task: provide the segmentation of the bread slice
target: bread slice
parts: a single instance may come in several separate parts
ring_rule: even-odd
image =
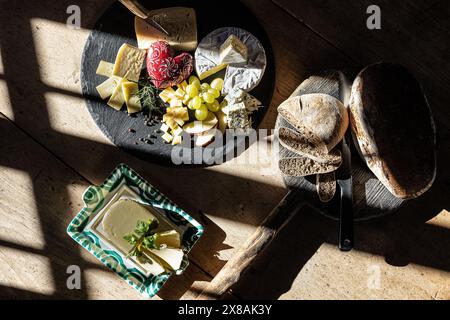
[[[353,84],[350,105],[352,130],[363,158],[373,173],[394,196],[403,199],[410,199],[418,197],[428,190],[434,182],[436,174],[436,130],[430,107],[419,83],[409,71],[401,66],[388,63],[379,63],[366,68],[358,75]]]
[[[284,158],[279,160],[279,168],[282,173],[287,176],[301,177],[308,176],[316,174],[323,174],[333,172],[337,170],[342,163],[320,163],[313,160],[309,158],[303,157],[295,157],[293,158]]]
[[[331,173],[321,174],[317,174],[316,177],[316,183],[317,193],[320,201],[326,203],[332,200],[333,199],[336,192],[336,179],[335,174],[336,173],[332,172]]]
[[[278,107],[279,114],[294,127],[299,130],[303,127],[305,127],[315,134],[320,139],[324,142],[328,151],[332,150],[342,139],[349,125],[349,117],[346,107],[338,99],[326,94],[308,94],[300,96],[294,97],[287,100]]]
[[[280,144],[288,150],[321,163],[337,163],[341,162],[341,155],[339,151],[336,151],[329,153],[324,143],[313,133],[306,128],[297,127],[299,132],[284,127],[281,127],[278,132]]]

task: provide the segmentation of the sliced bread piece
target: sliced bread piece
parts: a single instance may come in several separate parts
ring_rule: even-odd
[[[436,174],[436,130],[432,114],[427,100],[419,83],[409,71],[401,66],[389,63],[379,63],[366,68],[358,75],[353,84],[350,105],[352,131],[363,158],[368,166],[375,175],[394,196],[403,199],[410,199],[418,197],[428,190],[434,182]]]
[[[333,172],[337,170],[342,163],[320,163],[313,160],[309,158],[303,157],[295,157],[293,158],[284,158],[279,160],[279,168],[282,173],[287,176],[291,176],[300,177],[308,176],[316,174],[323,174]]]
[[[349,117],[346,107],[338,99],[326,94],[307,94],[300,96],[294,97],[287,100],[278,107],[278,111],[282,117],[298,130],[301,130],[302,127],[306,127],[325,143],[328,151],[332,150],[342,139],[349,125]]]
[[[293,152],[321,163],[339,163],[341,160],[341,155],[339,151],[335,151],[329,153],[325,145],[316,135],[306,128],[299,127],[297,132],[288,128],[282,127],[279,130],[279,140],[282,146]]]
[[[316,183],[317,193],[320,201],[324,203],[326,203],[332,200],[336,192],[336,179],[335,174],[336,173],[332,172],[331,173],[321,174],[317,174],[316,177]]]

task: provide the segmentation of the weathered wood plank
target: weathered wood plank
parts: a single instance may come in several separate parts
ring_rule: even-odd
[[[66,233],[67,224],[82,207],[81,196],[88,183],[13,125],[10,121],[0,116],[0,217],[0,298],[40,298],[77,299],[81,298],[104,299],[142,299],[141,295],[104,266],[89,253],[76,244]],[[201,282],[208,281],[209,277],[192,263],[184,275],[172,278],[163,288],[159,297],[167,299],[192,298],[198,294],[190,290],[191,285],[201,286]],[[69,265],[76,265],[80,267],[82,276],[81,290],[68,290],[66,283],[68,275],[66,271]]]
[[[285,190],[280,177],[272,175],[272,171],[262,172],[263,165],[239,165],[228,163],[209,170],[192,170],[163,168],[139,161],[112,146],[100,132],[90,117],[79,94],[79,70],[82,47],[90,30],[72,30],[65,27],[67,1],[44,1],[35,5],[23,6],[12,2],[0,9],[0,21],[16,21],[0,28],[0,43],[3,66],[0,81],[0,111],[66,163],[94,183],[100,183],[119,162],[126,162],[167,195],[205,224],[208,232],[192,253],[193,259],[211,274],[215,275],[243,243],[284,195]],[[327,245],[331,251],[322,250],[323,237],[316,238],[334,228],[327,229],[318,216],[311,215],[320,222],[309,224],[295,224],[295,232],[289,233],[284,244],[291,242],[293,233],[299,245],[284,245],[281,251],[274,245],[272,253],[262,258],[269,264],[276,260],[285,261],[292,257],[286,273],[291,281],[279,282],[284,288],[281,297],[306,297],[329,298],[339,295],[349,297],[371,297],[359,284],[366,282],[365,270],[372,254],[383,256],[384,252],[394,252],[396,242],[386,242],[382,248],[375,251],[378,234],[375,226],[357,257],[359,271],[352,279],[340,278],[340,282],[333,280],[336,272],[347,258]],[[262,126],[273,129],[276,116],[275,107],[289,96],[306,75],[318,70],[349,67],[352,61],[268,0],[244,0],[246,4],[256,13],[266,27],[275,51],[277,74],[276,94]],[[75,1],[82,8],[82,22],[84,29],[92,26],[102,9],[113,1]],[[408,267],[398,269],[404,278],[385,278],[392,296],[405,297],[405,283],[418,275]],[[436,215],[449,204],[444,200],[431,197],[418,207],[426,215]],[[433,263],[423,271],[422,282],[443,274],[434,268],[446,270],[447,262]],[[415,264],[427,265],[427,247],[423,247],[411,260]],[[96,271],[92,271],[87,280],[110,284]],[[191,292],[202,292],[203,279],[192,286]],[[429,236],[437,243],[446,237],[432,236],[437,232],[431,231]],[[448,179],[439,184],[443,193],[448,189]],[[400,242],[400,248],[407,251],[409,238]],[[241,290],[244,297],[257,297],[253,292]],[[265,292],[274,292],[273,288],[266,286]],[[10,282],[18,281],[19,277],[11,277]],[[107,274],[114,285],[114,275]],[[76,192],[73,202],[80,201]],[[59,208],[67,208],[67,203],[62,203]],[[445,225],[446,219],[435,222]],[[120,297],[126,298],[126,293],[120,292]],[[20,295],[23,291],[10,289]],[[266,162],[270,157],[262,157]],[[323,265],[330,266],[325,271]],[[192,275],[189,269],[186,276]],[[304,264],[311,259],[311,264]]]
[[[346,2],[344,6],[341,1],[331,0],[310,1],[306,0],[291,1],[287,0],[272,0],[277,4],[356,61],[360,64],[366,65],[381,61],[388,61],[397,62],[406,66],[417,76],[424,87],[436,118],[450,128],[450,115],[446,109],[450,102],[450,97],[446,94],[450,77],[450,55],[449,51],[450,27],[450,9],[448,1],[444,0],[395,1],[383,0],[375,2],[368,0]],[[366,12],[367,8],[374,3],[381,8],[381,30],[369,30],[366,25],[366,21],[369,16]]]

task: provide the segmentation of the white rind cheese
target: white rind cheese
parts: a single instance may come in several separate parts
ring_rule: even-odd
[[[247,62],[241,65],[227,65],[222,93],[226,94],[234,88],[238,88],[243,90],[249,92],[257,86],[261,80],[265,71],[267,60],[264,48],[257,38],[247,31],[239,28],[229,27],[216,29],[212,32],[202,39],[195,53],[195,67],[198,75],[203,75],[218,66],[221,66],[220,59],[220,47],[223,45],[230,35],[234,35],[248,48],[248,57]]]
[[[256,98],[250,94],[240,89],[236,89],[231,90],[228,95],[224,99],[227,104],[222,110],[226,115],[228,112],[234,105],[239,103],[243,103],[249,115],[261,108],[262,106],[261,102]]]
[[[241,41],[234,35],[230,35],[226,41],[220,48],[220,63],[227,64],[242,64],[247,62],[248,54],[248,50],[245,44]]]
[[[144,49],[148,49],[153,42],[161,40],[168,42],[174,50],[181,51],[194,51],[197,46],[197,26],[195,10],[191,8],[177,7],[152,10],[149,15],[169,32],[170,36],[168,36],[155,28],[142,19],[138,17],[135,18],[135,30],[139,48]]]

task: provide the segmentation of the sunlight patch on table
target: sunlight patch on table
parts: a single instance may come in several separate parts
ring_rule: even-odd
[[[89,113],[85,105],[84,100],[62,94],[49,92],[45,94],[45,98],[47,107],[50,125],[53,130],[64,134],[73,136],[95,142],[106,144],[111,144],[101,132],[96,125]]]
[[[79,81],[81,57],[84,45],[91,30],[83,29],[77,30],[69,28],[66,24],[39,18],[34,18],[30,21],[37,59],[40,67],[41,77],[42,81],[46,84],[52,86],[62,85],[66,89],[74,91],[79,91]]]
[[[28,246],[35,248],[43,249],[45,246],[44,236],[42,235],[38,209],[36,205],[36,201],[34,197],[29,195],[34,195],[33,185],[32,181],[28,173],[20,170],[3,166],[0,165],[0,219],[1,223],[0,232],[0,239],[7,241],[19,243],[24,246]]]
[[[11,104],[10,96],[9,95],[8,84],[6,80],[0,78],[0,112],[7,116],[10,120],[14,120],[14,113]]]
[[[55,293],[51,265],[47,258],[41,255],[34,254],[10,248],[0,246],[0,285],[39,293],[41,294],[50,295]]]
[[[450,212],[446,210],[442,210],[441,212],[426,223],[427,225],[431,225],[436,226],[442,228],[449,229],[450,231]]]

